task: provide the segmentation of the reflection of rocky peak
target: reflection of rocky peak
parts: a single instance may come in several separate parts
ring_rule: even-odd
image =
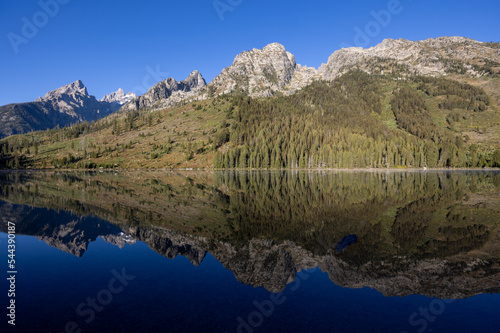
[[[136,242],[129,236],[124,234],[120,228],[108,222],[91,217],[77,217],[70,213],[30,207],[10,204],[0,201],[0,231],[7,230],[7,221],[16,222],[16,233],[27,235],[34,236],[51,246],[76,256],[81,257],[87,249],[89,244],[99,237],[122,248],[127,243],[131,243]]]
[[[331,280],[341,287],[356,288],[371,287],[388,296],[403,296],[417,294],[445,298],[464,298],[483,293],[500,292],[500,262],[496,260],[449,260],[433,259],[415,260],[403,257],[384,260],[375,260],[359,265],[349,263],[340,256],[332,255],[315,256],[310,252],[290,242],[278,244],[270,240],[253,240],[243,245],[235,246],[228,243],[210,241],[200,237],[180,234],[170,230],[159,228],[142,228],[127,230],[136,238],[146,243],[155,251],[169,258],[174,258],[178,255],[186,257],[195,265],[199,265],[208,252],[226,268],[232,271],[238,281],[256,287],[263,287],[270,292],[281,292],[290,283],[294,281],[298,272],[317,267],[328,274]],[[349,252],[349,247],[343,250]]]
[[[51,246],[59,249],[67,253],[80,257],[85,253],[90,243],[95,241],[99,237],[109,243],[122,248],[127,244],[133,244],[137,241],[120,231],[119,228],[106,222],[102,222],[89,227],[88,222],[82,217],[78,219],[61,225],[51,230],[47,229],[45,235],[34,235],[39,239]]]
[[[261,286],[272,292],[279,292],[285,289],[286,285],[294,280],[297,272],[318,267],[322,271],[328,273],[331,281],[340,286],[354,289],[368,287],[375,289],[387,296],[404,296],[418,294],[434,297],[459,299],[485,293],[500,293],[500,261],[495,259],[483,260],[476,259],[460,260],[447,260],[435,259],[415,260],[407,258],[390,258],[385,261],[371,261],[361,266],[350,264],[340,257],[333,255],[327,255],[318,257],[305,250],[290,243],[285,243],[280,245],[274,244],[270,241],[254,240],[241,248],[237,249],[227,244],[222,245],[213,250],[213,256],[234,273],[236,278],[243,283],[255,286]]]
[[[202,262],[205,257],[207,252],[201,248],[202,244],[200,241],[194,238],[188,238],[170,231],[170,230],[158,228],[138,228],[136,229],[132,228],[128,231],[138,239],[147,244],[158,253],[170,259],[172,259],[179,255],[186,257],[193,265],[197,266]]]
[[[149,228],[139,227],[126,229],[129,233],[139,240],[145,243],[156,252],[170,259],[180,255],[187,258],[193,265],[198,266],[209,252],[227,268],[233,272],[238,281],[257,287],[263,287],[269,291],[276,292],[283,290],[286,285],[295,279],[296,267],[290,252],[268,240],[254,240],[239,249],[227,243],[217,243],[210,247],[208,239],[187,235],[183,235],[167,229],[147,227]]]
[[[61,224],[58,228],[40,230],[42,235],[36,235],[37,238],[48,244],[48,245],[79,257],[81,257],[87,249],[89,244],[92,240],[87,237],[84,230],[80,229],[76,226],[81,222],[81,218],[77,220],[74,220],[65,224]]]
[[[101,238],[106,242],[117,246],[121,249],[122,248],[127,244],[134,244],[136,243],[136,239],[132,238],[131,236],[124,233],[125,232],[121,232],[117,234],[100,235],[100,239]]]
[[[263,287],[272,292],[279,292],[283,290],[288,283],[294,281],[297,269],[294,259],[289,251],[269,240],[253,240],[239,249],[227,244],[221,243],[212,250],[211,254],[227,268],[231,270],[239,282],[257,287]]]
[[[372,287],[387,296],[403,296],[415,294],[445,298],[464,298],[484,293],[500,292],[500,264],[498,260],[459,259],[454,260],[428,259],[418,260],[402,257],[375,260],[359,265],[347,262],[340,256],[330,254],[317,257],[310,252],[290,242],[278,244],[270,240],[252,240],[246,244],[237,246],[221,242],[212,242],[204,238],[187,235],[181,235],[173,231],[159,228],[141,228],[129,231],[140,240],[145,242],[155,251],[170,258],[180,255],[187,257],[194,265],[199,265],[208,251],[225,267],[233,272],[238,281],[256,287],[262,287],[272,292],[281,292],[290,283],[294,281],[298,272],[317,267],[328,274],[331,280],[339,286],[351,288]],[[342,251],[350,251],[348,247]]]
[[[16,230],[18,234],[35,236],[51,246],[81,257],[91,242],[100,236],[106,241],[121,247],[136,240],[143,241],[158,253],[172,259],[179,255],[186,257],[195,265],[199,265],[209,251],[226,268],[231,270],[240,282],[257,287],[263,287],[272,292],[281,292],[289,283],[293,282],[298,272],[317,267],[328,274],[331,280],[339,286],[351,288],[371,287],[388,296],[403,296],[417,294],[442,298],[467,298],[478,294],[500,292],[500,261],[496,259],[479,259],[455,256],[445,259],[414,259],[402,256],[364,261],[360,264],[355,264],[344,259],[348,251],[355,250],[359,243],[347,247],[339,254],[314,255],[309,251],[290,242],[277,243],[273,241],[255,239],[238,246],[157,227],[140,227],[128,228],[129,236],[118,227],[110,223],[94,218],[83,217],[75,218],[72,214],[3,203],[0,206],[0,231],[7,231],[7,221],[16,222]]]
[[[386,296],[403,296],[420,294],[432,297],[455,299],[465,298],[485,293],[500,293],[500,261],[495,259],[485,260],[475,259],[454,261],[450,260],[433,259],[418,261],[402,258],[378,262],[370,262],[360,266],[350,266],[336,257],[324,257],[319,265],[321,270],[327,272],[331,280],[338,285],[354,289],[368,287],[375,289]]]

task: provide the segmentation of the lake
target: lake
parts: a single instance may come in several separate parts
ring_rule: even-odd
[[[15,284],[4,278],[0,284],[2,296],[2,332],[351,332],[498,332],[500,323],[500,171],[405,171],[198,171],[174,172],[0,172],[0,251],[4,275],[15,276]],[[15,274],[8,266],[9,230],[15,237]],[[15,300],[15,327],[8,323],[9,304]],[[16,295],[7,296],[13,287]]]

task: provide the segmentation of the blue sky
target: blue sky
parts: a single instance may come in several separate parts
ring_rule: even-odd
[[[91,94],[98,98],[121,87],[125,90],[140,92],[169,75],[181,81],[193,70],[198,69],[208,82],[231,64],[237,53],[254,48],[261,48],[272,42],[280,42],[295,55],[298,63],[316,67],[327,61],[330,54],[345,45],[374,46],[386,38],[400,38],[418,40],[442,36],[464,36],[483,41],[500,41],[500,5],[498,1],[376,0],[344,1],[320,0],[297,1],[243,0],[193,0],[187,1],[157,0],[130,1],[60,0],[1,0],[0,5],[0,105],[33,100],[49,91],[81,78]],[[389,13],[390,17],[381,14],[377,23],[373,13]],[[368,32],[364,38],[359,37],[357,31]]]

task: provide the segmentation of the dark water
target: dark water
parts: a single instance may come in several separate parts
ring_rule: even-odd
[[[2,278],[2,331],[31,332],[498,332],[500,321],[500,172],[228,172],[144,173],[0,173],[0,256],[4,273],[8,272],[8,222],[16,224],[16,327],[7,324],[8,282]]]

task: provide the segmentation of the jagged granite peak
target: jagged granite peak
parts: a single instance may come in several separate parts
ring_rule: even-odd
[[[81,80],[78,80],[46,93],[43,97],[37,99],[35,102],[42,102],[51,107],[56,111],[68,114],[80,121],[86,120],[89,117],[93,117],[92,113],[99,113],[100,105],[96,98],[91,95],[89,95],[86,87]]]
[[[267,97],[272,95],[277,92],[284,90],[294,77],[297,65],[294,55],[287,51],[284,46],[278,43],[273,43],[266,46],[262,49],[255,49],[243,52],[236,56],[232,65],[224,69],[221,74],[214,79],[211,84],[219,94],[224,93],[229,93],[238,89],[248,92],[249,96],[262,97]]]
[[[193,96],[207,84],[201,74],[197,71],[193,71],[185,80],[178,82],[173,78],[170,77],[164,80],[159,82],[152,87],[143,95],[135,98],[124,106],[124,109],[129,110],[135,110],[149,108],[156,104],[162,107],[174,105],[179,102],[186,100],[189,96]]]
[[[89,96],[87,89],[81,80],[78,80],[63,86],[54,90],[47,92],[44,96],[37,99],[36,101],[47,101],[61,98],[64,96],[74,96],[72,97],[81,96]]]
[[[66,97],[66,99],[70,98],[74,99],[88,96],[88,92],[87,89],[81,80],[78,80],[63,86],[54,90],[47,92],[43,97],[39,97],[35,102],[52,101],[60,100]]]
[[[345,48],[334,52],[324,64],[318,69],[297,64],[294,55],[287,51],[284,46],[278,43],[269,44],[262,49],[255,49],[238,54],[231,65],[227,67],[206,87],[206,82],[198,71],[193,71],[185,80],[178,82],[172,78],[159,82],[143,95],[138,97],[130,93],[126,94],[121,90],[105,96],[99,101],[89,94],[83,82],[79,80],[49,92],[34,102],[24,103],[15,103],[0,107],[0,138],[10,135],[68,125],[75,122],[96,120],[110,114],[120,108],[124,110],[158,109],[208,98],[212,96],[230,93],[239,89],[254,97],[267,97],[281,93],[287,95],[303,88],[316,80],[332,80],[353,69],[357,69],[376,74],[386,74],[395,73],[400,76],[416,74],[438,76],[445,76],[451,74],[466,75],[470,77],[480,77],[486,73],[485,68],[498,74],[500,67],[500,49],[497,43],[486,43],[463,37],[439,37],[420,41],[411,41],[404,39],[386,39],[376,46],[365,49],[358,47]]]
[[[205,80],[198,70],[194,70],[185,80],[181,81],[184,85],[188,86],[191,90],[204,87],[206,85],[206,81]]]
[[[81,80],[77,80],[69,84],[48,92],[43,96],[32,102],[22,103],[15,103],[3,106],[0,106],[0,138],[15,134],[20,134],[38,130],[45,130],[59,126],[63,127],[77,122],[98,120],[121,108],[121,104],[115,102],[99,101],[93,96],[89,94],[87,89]]]
[[[345,48],[334,52],[324,64],[318,69],[297,64],[295,58],[282,44],[272,43],[260,49],[254,49],[238,54],[231,65],[227,67],[204,90],[205,82],[196,70],[185,81],[177,82],[170,78],[155,85],[144,95],[127,104],[123,109],[134,110],[148,108],[158,109],[175,105],[208,98],[214,95],[221,95],[240,90],[253,97],[269,97],[278,93],[287,95],[292,94],[317,80],[332,80],[353,69],[380,74],[397,73],[403,75],[417,74],[426,75],[445,75],[455,73],[476,76],[482,75],[477,66],[485,62],[500,63],[500,48],[463,37],[439,37],[420,41],[411,41],[403,39],[385,39],[382,43],[367,49],[356,47]]]
[[[129,102],[133,99],[137,97],[133,92],[131,92],[125,93],[123,89],[121,88],[120,87],[117,91],[106,95],[101,99],[99,101],[103,102],[112,103],[118,103],[120,106]]]

